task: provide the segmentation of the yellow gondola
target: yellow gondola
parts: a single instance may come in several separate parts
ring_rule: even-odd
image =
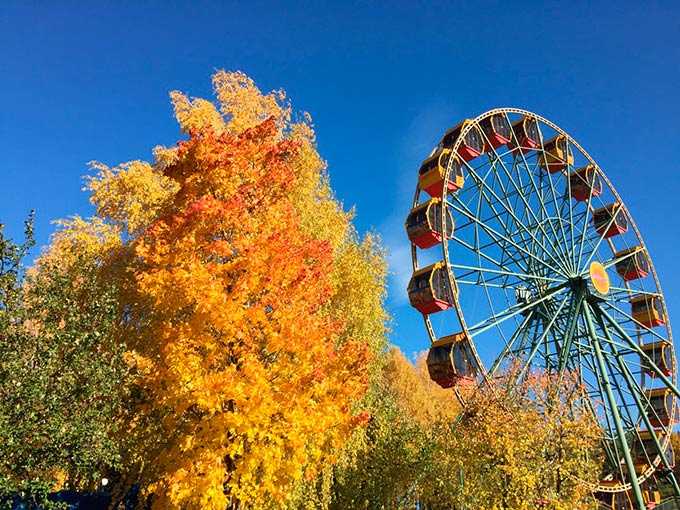
[[[442,147],[452,149],[460,136],[461,132],[471,124],[473,124],[471,128],[466,133],[458,148],[458,154],[464,161],[469,161],[477,157],[484,152],[485,145],[483,135],[479,127],[469,119],[467,119],[447,131],[441,140],[440,144]]]
[[[671,376],[673,369],[673,347],[671,343],[665,340],[661,340],[656,342],[644,344],[640,346],[642,350],[652,361],[661,372],[666,376]],[[641,365],[646,374],[652,377],[656,377],[656,373],[651,367],[644,358],[641,361]]]
[[[408,294],[411,305],[424,314],[429,314],[438,312],[453,307],[453,293],[449,285],[445,264],[441,261],[417,271],[412,276],[408,286]]]
[[[672,416],[674,395],[672,391],[668,388],[658,388],[644,391],[650,403],[652,408],[648,410],[647,414],[651,424],[655,427],[659,427],[663,426],[668,427],[673,420]]]
[[[444,189],[444,181],[447,166],[451,157],[451,149],[444,148],[440,148],[423,162],[419,170],[419,187],[424,190],[432,197],[441,197]],[[446,187],[447,192],[454,192],[463,187],[464,181],[464,177],[462,169],[462,164],[459,158],[454,156],[450,175]]]
[[[555,173],[561,171],[568,165],[573,165],[574,161],[573,153],[571,149],[568,145],[566,136],[560,134],[545,143],[543,149],[543,153],[539,154],[538,162],[541,167],[551,173]]]
[[[476,376],[476,371],[472,351],[468,337],[464,332],[461,332],[438,339],[431,347],[427,357],[428,371],[431,379],[445,389],[460,383],[471,383]]]
[[[631,310],[633,318],[639,323],[646,327],[651,328],[664,325],[666,321],[662,302],[660,297],[655,295],[640,294],[632,297],[630,301],[631,305]]]
[[[446,211],[446,229],[441,228],[442,219],[441,215],[442,211],[441,201],[437,198],[433,198],[428,201],[412,209],[407,218],[406,223],[407,234],[410,241],[421,249],[426,249],[431,247],[442,241],[442,231],[445,230],[446,237],[450,239],[453,235],[454,227],[453,217],[448,209]]]

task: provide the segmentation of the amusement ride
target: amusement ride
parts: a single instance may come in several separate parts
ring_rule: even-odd
[[[628,209],[603,170],[571,136],[549,120],[530,112],[514,108],[498,108],[466,120],[447,131],[419,169],[413,205],[406,221],[414,271],[408,286],[410,304],[422,313],[431,344],[426,363],[432,379],[444,388],[453,388],[464,406],[470,388],[492,383],[501,371],[514,363],[516,384],[533,371],[557,374],[565,371],[576,375],[585,404],[600,426],[604,466],[599,482],[591,488],[605,508],[651,508],[660,501],[659,485],[664,484],[680,499],[680,488],[673,474],[674,457],[670,439],[678,411],[678,389],[673,339],[664,298],[650,254]]]

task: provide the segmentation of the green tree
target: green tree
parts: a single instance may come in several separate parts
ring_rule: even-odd
[[[119,321],[115,286],[101,282],[94,276],[100,271],[97,262],[83,253],[77,254],[69,264],[47,255],[38,261],[39,270],[30,270],[24,275],[22,261],[32,244],[32,220],[26,223],[26,239],[22,245],[14,244],[0,233],[0,494],[5,498],[14,494],[24,495],[27,500],[44,504],[47,492],[66,487],[76,489],[95,489],[105,475],[115,470],[120,459],[117,442],[121,437],[118,419],[125,397],[127,368],[122,358],[124,346],[107,340]]]

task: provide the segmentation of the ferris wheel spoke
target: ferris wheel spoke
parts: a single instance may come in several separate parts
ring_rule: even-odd
[[[466,241],[454,235],[451,239],[452,240],[464,247],[471,252],[475,252],[479,254],[480,257],[494,264],[499,268],[507,271],[512,272],[505,264],[496,260],[492,257],[488,255],[484,252],[484,247],[478,248],[472,245]],[[492,243],[491,245],[496,245],[496,243]]]
[[[607,269],[629,258],[634,257],[637,253],[637,251],[632,251],[609,261],[605,263],[601,263],[605,269]]]
[[[578,295],[574,301],[572,316],[570,318],[569,322],[563,342],[562,347],[559,354],[558,369],[560,373],[566,368],[572,346],[572,340],[577,329],[578,323],[578,319],[584,298],[584,295]]]
[[[526,174],[532,185],[540,207],[540,212],[544,217],[544,219],[550,217],[543,199],[542,187],[539,193],[539,186],[537,186],[533,176],[533,172],[529,165],[526,157],[520,149],[518,153],[521,157],[521,162],[526,170]],[[559,249],[560,245],[558,239],[558,235],[553,225],[549,221],[549,226],[553,233],[553,238]],[[565,262],[565,268],[568,268],[568,254],[562,250],[555,250],[560,252]],[[526,200],[524,200],[525,206],[531,211],[535,221],[540,224],[542,223],[536,216]],[[547,238],[550,238],[547,233],[544,232]]]
[[[597,252],[600,245],[605,238],[605,235],[609,230],[614,223],[617,218],[622,210],[622,206],[619,206],[611,216],[605,227],[602,232],[599,236],[596,244],[582,268],[579,268],[579,274],[581,274],[588,266]]]
[[[588,198],[586,204],[586,208],[583,220],[578,260],[577,269],[581,269],[581,263],[583,250],[586,236],[588,229],[589,223],[588,219],[589,215],[592,211],[592,201],[595,181],[596,181],[595,177],[592,178],[589,187],[589,193]]]
[[[504,184],[500,174],[497,170],[497,167],[500,159],[494,149],[494,155],[495,159],[492,160],[491,167],[493,170],[493,176],[494,182],[497,182],[502,194],[505,198],[506,202],[508,205],[508,210],[517,211],[519,196],[515,196],[512,205],[509,200],[515,195],[520,195],[517,193],[509,192]],[[510,224],[517,228],[525,221],[526,211],[523,211],[518,221],[506,211],[506,215],[507,219],[505,227],[505,232],[510,232]],[[518,234],[524,242],[523,243],[526,248],[528,241],[525,237],[523,232],[518,232]],[[490,154],[489,158],[493,158]]]
[[[558,221],[565,247],[568,245],[567,237],[560,211],[561,209],[557,201],[557,196],[552,178],[552,174],[546,169],[545,173],[541,173],[541,176],[546,176],[548,182],[550,186],[550,190],[555,211]],[[573,272],[577,269],[573,267],[573,254],[570,250],[568,253],[568,268]],[[545,148],[542,139],[540,150],[543,154],[543,157],[547,159]],[[567,146],[567,152],[568,150],[568,144]]]
[[[469,274],[476,273],[488,273],[496,275],[511,276],[519,278],[525,281],[524,279],[545,281],[546,282],[562,283],[563,280],[555,278],[523,273],[499,270],[483,267],[478,267],[452,263],[451,268],[469,271],[461,277],[464,277]]]
[[[463,213],[469,219],[470,223],[473,227],[474,245],[472,248],[473,252],[477,254],[478,258],[482,255],[482,251],[492,246],[497,246],[501,251],[501,260],[497,265],[505,267],[504,260],[505,256],[521,270],[527,271],[521,264],[521,260],[512,256],[508,251],[507,246],[503,245],[498,238],[489,233],[489,229],[497,232],[487,225],[489,219],[480,220],[479,207],[479,203],[476,216],[466,205],[459,202],[464,209]],[[491,240],[488,244],[480,246],[481,240],[479,229],[480,225],[485,233]],[[457,211],[463,211],[455,206],[451,202],[447,201],[447,205]],[[481,202],[481,195],[479,195],[479,202]],[[503,239],[507,241],[508,238]]]
[[[488,377],[492,378],[504,359],[511,351],[514,344],[521,334],[523,337],[527,333],[532,321],[534,314],[534,310],[530,310],[518,328],[513,333],[498,357],[495,360],[488,373]]]
[[[624,349],[623,354],[630,354],[636,351],[630,350],[627,345],[621,343],[614,340],[605,339],[600,337],[600,341],[605,343],[611,346],[611,345],[619,347],[623,349]],[[609,354],[605,351],[605,356]]]
[[[557,369],[559,365],[559,356],[561,351],[565,346],[558,337],[558,333],[564,342],[566,339],[566,332],[569,328],[568,322],[569,318],[574,316],[571,312],[574,306],[574,299],[573,295],[568,295],[569,299],[569,306],[562,311],[555,307],[555,301],[547,301],[541,304],[538,310],[538,314],[543,318],[544,322],[549,321],[554,315],[555,319],[555,323],[550,333],[554,347],[554,354],[550,349],[549,340],[543,343],[544,351],[543,356],[548,370]],[[553,356],[557,359],[552,360]]]
[[[632,457],[624,430],[618,407],[611,386],[601,349],[598,336],[595,331],[590,310],[590,303],[586,303],[583,309],[586,323],[593,346],[599,374],[602,379],[602,384],[617,433],[619,445],[623,453],[631,484],[639,507],[644,509],[644,504]]]
[[[563,201],[563,206],[565,202],[568,204],[569,212],[570,240],[570,247],[572,266],[575,271],[578,270],[576,256],[576,250],[574,242],[574,225],[573,206],[571,182],[571,174],[570,170],[572,165],[569,164],[567,156],[566,182],[567,180],[567,195],[566,200]],[[566,149],[568,154],[571,149],[570,146],[570,138],[566,137]]]
[[[499,158],[497,153],[494,148],[493,152],[496,159],[500,164],[508,180],[512,185],[521,200],[523,202],[525,211],[531,214],[537,226],[543,233],[546,239],[551,239],[543,227],[542,223],[536,216],[532,208],[526,199],[525,195],[517,184],[513,178],[511,173],[501,158]],[[529,174],[529,178],[534,191],[535,191],[538,196],[538,191],[535,183]],[[565,255],[561,253],[553,245],[555,256],[561,258]],[[522,222],[518,221],[516,216],[513,212],[513,216],[518,226],[525,226]],[[563,265],[566,261],[565,257],[560,265]],[[545,209],[544,205],[541,201],[541,206]],[[513,169],[515,169],[515,164],[513,162]],[[535,238],[533,235],[535,242],[539,242]],[[557,237],[553,229],[553,234]],[[520,174],[518,171],[518,177]],[[557,246],[559,247],[559,242]]]
[[[486,319],[472,326],[468,327],[469,332],[473,337],[480,334],[525,311],[531,309],[544,301],[553,297],[559,294],[565,290],[567,284],[561,284],[549,290],[539,298],[520,306],[512,306],[501,312],[496,319]]]
[[[498,240],[503,240],[517,249],[521,251],[543,266],[545,266],[558,274],[562,274],[566,277],[561,269],[559,270],[550,264],[539,258],[520,246],[512,240],[501,234],[491,227],[476,219],[472,213],[447,201],[447,205],[462,214],[466,216],[471,220],[475,222],[484,230],[485,230],[490,237],[494,237]]]
[[[531,364],[534,357],[545,341],[560,312],[567,302],[570,297],[568,293],[561,302],[557,312],[544,328],[538,340],[533,342],[530,353],[528,355],[523,367],[517,375],[516,380],[519,381],[523,379]]]
[[[680,397],[680,392],[675,385],[663,372],[656,364],[641,348],[619,325],[605,310],[598,306],[596,309],[602,316],[612,327],[622,339],[626,341],[630,348],[638,353],[640,357],[644,360],[646,364],[667,387],[678,397]]]
[[[661,294],[658,292],[651,292],[638,289],[625,288],[610,286],[609,291],[610,289],[610,295],[625,294],[629,296],[632,295],[646,295],[654,297],[661,297]]]
[[[497,209],[495,208],[495,204],[500,204],[505,209],[506,213],[512,217],[517,225],[521,225],[525,232],[529,234],[537,244],[540,244],[544,251],[551,259],[554,263],[561,267],[563,263],[554,258],[551,254],[545,247],[522,222],[520,222],[512,209],[503,201],[498,196],[492,188],[487,184],[486,179],[481,177],[470,167],[471,173],[474,179],[479,192],[480,198],[483,197],[494,214],[492,218],[497,219],[506,235],[512,235],[507,225],[502,221],[501,216]],[[518,244],[510,240],[507,236],[503,236],[504,240],[526,253],[526,250]],[[475,218],[469,215],[470,212],[468,208],[468,217],[472,221],[477,221],[479,215]],[[489,191],[496,200],[495,202],[490,199],[485,189]],[[522,234],[521,239],[526,245],[526,240]],[[504,251],[510,256],[506,248]]]
[[[557,265],[562,266],[565,261],[558,261],[553,257],[551,252],[545,248],[545,247],[526,226],[523,222],[519,220],[515,212],[511,207],[508,201],[503,201],[493,189],[486,182],[486,180],[481,178],[475,169],[466,163],[469,172],[475,180],[480,193],[484,194],[487,201],[493,209],[493,204],[499,203],[513,219],[516,225],[522,227],[527,234],[538,244],[540,244],[546,253]],[[482,188],[484,187],[492,194],[496,201],[492,202],[488,197]],[[501,160],[496,160],[500,162],[502,167],[505,168],[505,166]],[[504,224],[504,230],[509,231]],[[524,195],[520,194],[521,198]],[[545,234],[548,239],[550,238]]]

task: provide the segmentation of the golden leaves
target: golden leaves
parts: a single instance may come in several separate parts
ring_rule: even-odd
[[[218,134],[222,133],[225,128],[225,123],[221,115],[217,110],[212,102],[199,98],[195,98],[191,100],[185,95],[178,91],[171,91],[170,96],[174,109],[175,116],[183,132],[188,133],[212,130]]]
[[[448,458],[449,468],[464,478],[464,490],[457,490],[456,500],[493,508],[534,509],[540,500],[553,509],[594,508],[594,501],[591,496],[589,484],[597,480],[601,462],[594,453],[598,450],[600,429],[578,400],[581,396],[576,379],[567,374],[553,376],[534,372],[523,384],[514,384],[515,370],[511,369],[502,377],[509,382],[507,387],[499,378],[497,386],[483,388],[477,391],[469,402],[462,420],[451,431],[451,450],[457,453]]]
[[[122,242],[120,230],[117,226],[109,224],[99,217],[84,219],[79,216],[74,216],[68,219],[56,221],[59,229],[51,238],[50,244],[37,260],[33,271],[40,271],[42,267],[52,264],[56,267],[67,268],[74,263],[80,256],[89,259],[99,259],[106,258],[109,254],[122,246]]]
[[[282,90],[276,91],[263,95],[250,77],[240,71],[234,72],[227,72],[221,69],[212,78],[214,90],[220,105],[220,110],[227,119],[227,129],[235,133],[240,133],[261,123],[272,116],[281,128],[287,123],[290,117],[290,107],[283,104],[285,100],[285,94]]]
[[[124,228],[130,233],[136,233],[147,226],[161,211],[166,206],[178,189],[178,184],[155,169],[148,163],[141,161],[132,161],[112,168],[97,162],[90,162],[91,168],[97,170],[98,174],[94,177],[88,177],[86,187],[91,193],[90,200],[92,204],[96,206],[98,216]]]
[[[159,508],[222,508],[231,501],[253,508],[284,505],[296,483],[315,475],[325,462],[332,462],[354,429],[365,424],[365,416],[355,417],[354,406],[366,392],[369,374],[384,327],[382,309],[384,265],[372,238],[360,245],[342,208],[333,198],[323,172],[324,165],[314,149],[311,127],[287,127],[288,111],[279,105],[282,94],[262,96],[250,79],[239,73],[218,73],[213,79],[223,115],[228,116],[227,131],[216,129],[214,112],[204,101],[173,94],[179,123],[191,138],[156,155],[163,162],[150,169],[177,184],[162,206],[142,208],[150,215],[132,224],[148,226],[133,238],[136,258],[132,274],[137,294],[132,301],[151,304],[151,308],[132,309],[131,323],[141,324],[127,359],[137,370],[148,404],[139,408],[148,425],[136,429],[141,456],[147,459],[144,476]],[[112,201],[99,211],[112,220],[138,218],[131,210],[125,186],[110,187]],[[103,174],[101,182],[117,178],[122,172]],[[144,193],[137,203],[148,202]]]

